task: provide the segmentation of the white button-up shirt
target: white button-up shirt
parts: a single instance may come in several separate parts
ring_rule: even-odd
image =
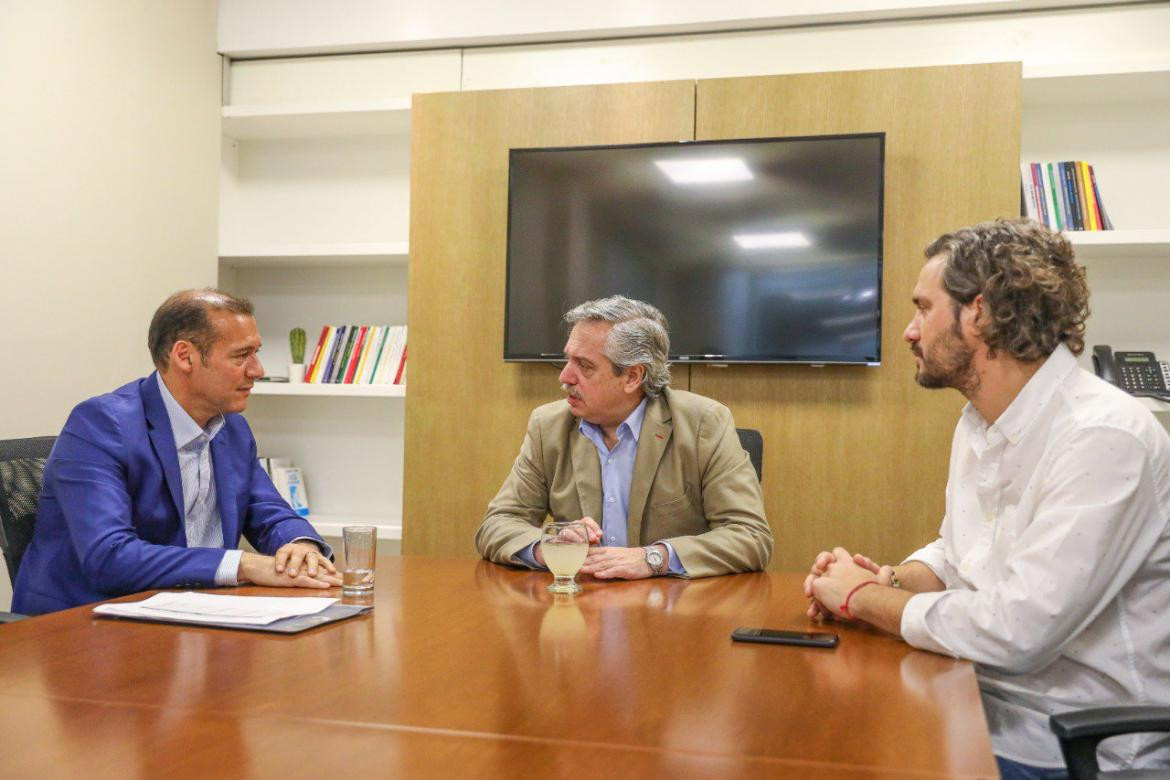
[[[939,539],[908,558],[929,565],[948,590],[912,596],[903,613],[900,632],[912,646],[973,660],[996,754],[1037,766],[1063,766],[1058,743],[1049,726],[1048,715],[1072,709],[1129,704],[1170,704],[1170,435],[1137,400],[1080,368],[1063,344],[1045,362],[998,420],[990,427],[972,406],[966,406],[953,437],[945,512]],[[1170,764],[1170,738],[1146,736],[1114,739],[1102,744],[1101,763],[1108,769]]]

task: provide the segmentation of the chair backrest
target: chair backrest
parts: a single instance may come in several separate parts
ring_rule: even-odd
[[[757,474],[757,478],[762,482],[762,464],[763,442],[762,434],[758,430],[737,428],[736,430],[742,447],[748,454],[752,464]]]
[[[38,495],[41,487],[44,467],[56,438],[52,436],[0,441],[0,543],[11,580],[14,584],[23,553],[31,540],[37,512]]]

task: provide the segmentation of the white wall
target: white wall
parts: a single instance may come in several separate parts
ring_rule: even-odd
[[[299,54],[394,50],[596,39],[620,37],[771,28],[800,25],[831,24],[874,19],[899,19],[956,14],[989,13],[1087,5],[1077,0],[769,0],[635,0],[594,0],[584,3],[573,0],[512,0],[490,3],[479,0],[433,0],[427,3],[375,0],[222,0],[219,33],[220,51],[234,58]],[[1118,0],[1092,4],[1118,5]]]
[[[220,146],[220,59],[216,52],[216,0],[0,0],[0,319],[0,339],[5,367],[0,373],[0,439],[57,433],[74,404],[151,371],[145,333],[153,310],[167,294],[179,288],[215,284],[217,271],[217,210]],[[0,576],[0,609],[8,604],[5,573]]]

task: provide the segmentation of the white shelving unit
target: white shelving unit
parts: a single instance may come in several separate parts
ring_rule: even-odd
[[[222,119],[222,146],[219,285],[253,300],[264,346],[260,357],[271,375],[283,376],[290,361],[287,333],[292,327],[303,327],[308,335],[307,360],[324,325],[397,325],[406,324],[409,214],[410,105],[412,92],[459,89],[461,54],[455,50],[407,53],[232,62],[228,70]],[[338,538],[345,524],[377,525],[380,539],[401,540],[403,434],[406,391],[405,386],[256,383],[246,415],[264,455],[289,457],[304,469],[314,524],[327,537]]]
[[[1084,160],[1093,164],[1102,199],[1117,230],[1067,233],[1088,273],[1091,294],[1086,345],[1108,344],[1117,349],[1152,351],[1163,359],[1170,359],[1170,331],[1165,314],[1170,308],[1170,201],[1163,192],[1170,173],[1170,63],[1150,63],[1130,69],[1112,66],[1024,70],[1022,160],[1027,162],[1061,160]],[[1170,404],[1152,399],[1141,400],[1170,428]],[[1091,351],[1087,347],[1080,361],[1089,369]]]
[[[406,385],[321,384],[311,383],[294,384],[283,382],[257,382],[252,389],[252,395],[275,396],[329,397],[366,397],[389,398],[406,398]]]

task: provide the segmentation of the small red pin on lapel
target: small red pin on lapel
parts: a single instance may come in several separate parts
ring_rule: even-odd
[[[656,438],[660,439],[664,439],[664,436],[660,434],[655,434]]]

